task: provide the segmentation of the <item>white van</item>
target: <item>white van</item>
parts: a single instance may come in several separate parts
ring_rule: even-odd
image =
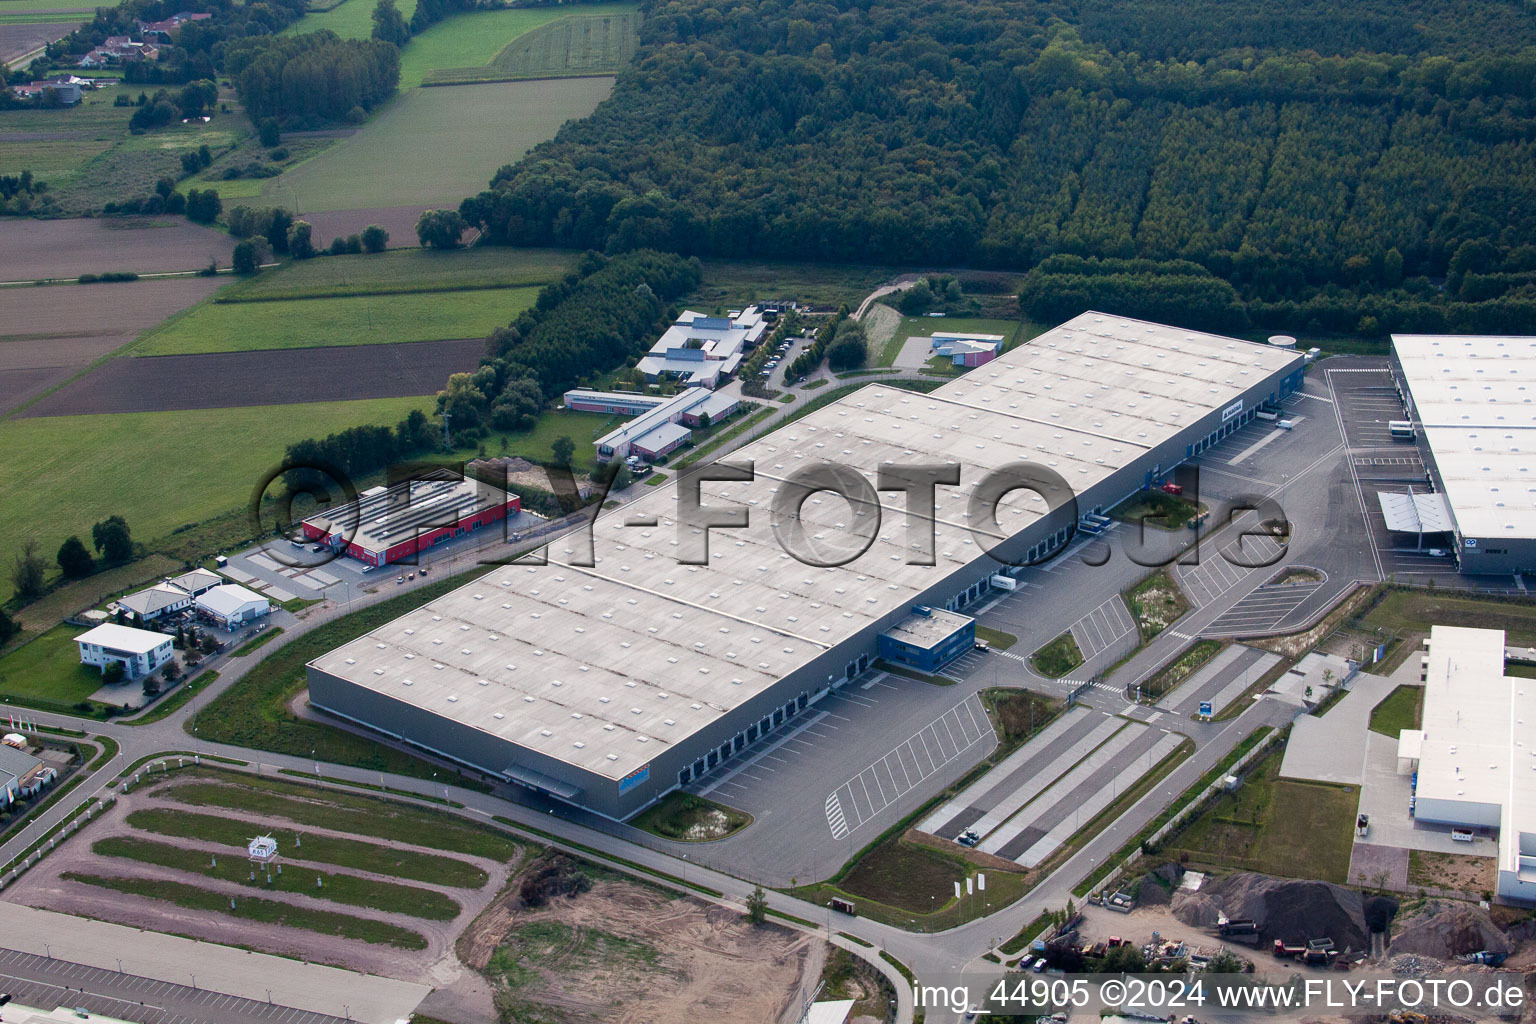
[[[1294,421],[1290,419],[1278,419],[1275,425],[1278,429],[1289,431],[1294,428]]]

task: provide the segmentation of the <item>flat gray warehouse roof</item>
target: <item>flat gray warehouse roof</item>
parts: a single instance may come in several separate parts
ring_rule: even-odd
[[[1536,337],[1392,335],[1393,345],[1460,532],[1472,538],[1536,539],[1536,382]]]
[[[322,671],[610,779],[619,779],[875,621],[917,600],[924,589],[982,556],[971,531],[1012,537],[1047,512],[1039,495],[1014,490],[999,509],[998,524],[972,524],[966,509],[971,489],[987,472],[1025,457],[1050,466],[1080,493],[1213,411],[1227,407],[1264,379],[1301,359],[1292,351],[1088,312],[927,395],[873,384],[744,446],[728,461],[756,463],[753,482],[705,482],[703,506],[746,508],[750,526],[709,532],[709,566],[678,564],[675,480],[595,521],[595,567],[570,566],[576,548],[568,537],[551,543],[548,566],[504,566],[311,662]],[[871,548],[848,565],[830,569],[807,566],[783,551],[768,523],[774,492],[791,471],[823,460],[851,466],[870,478],[883,463],[960,463],[961,486],[937,491],[936,566],[910,565],[904,497],[883,491],[881,528]],[[811,538],[833,544],[859,514],[843,499],[825,491],[805,502],[800,520]],[[657,526],[624,525],[653,516]]]

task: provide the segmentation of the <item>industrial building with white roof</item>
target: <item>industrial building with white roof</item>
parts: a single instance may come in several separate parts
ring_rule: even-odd
[[[584,536],[573,533],[549,545],[549,564],[502,566],[308,664],[311,704],[391,736],[615,818],[624,818],[784,725],[827,692],[864,672],[875,658],[878,638],[922,606],[957,612],[987,594],[1002,566],[983,547],[1012,562],[1043,558],[1069,541],[1078,514],[1111,507],[1217,442],[1301,386],[1304,359],[1293,351],[1088,312],[927,395],[874,384],[759,438],[728,457],[730,465],[754,464],[752,480],[702,482],[699,503],[717,515],[731,508],[748,519],[744,529],[677,527],[678,481],[670,481],[593,523],[592,567],[581,566]],[[831,492],[814,493],[800,508],[798,521],[814,544],[847,548],[854,517],[880,512],[870,549],[841,567],[810,566],[786,553],[769,521],[774,494],[793,471],[827,463],[848,467],[870,482],[885,465],[958,464],[961,484],[935,493],[933,564],[918,564],[903,494],[883,491],[879,507],[857,508]],[[1058,473],[1072,495],[1012,490],[998,506],[996,523],[974,522],[968,504],[978,480],[1024,460]],[[685,549],[707,542],[707,564],[682,564]]]
[[[1474,574],[1510,574],[1536,571],[1536,337],[1394,335],[1392,365],[1409,417],[1425,440],[1430,458],[1426,466],[1431,482],[1448,506],[1461,571]]]
[[[1502,896],[1524,900],[1536,899],[1536,714],[1526,721],[1536,695],[1536,679],[1505,675],[1505,631],[1435,625],[1426,641],[1421,673],[1425,686],[1421,728],[1400,733],[1399,762],[1418,769],[1413,801],[1415,818],[1423,822],[1499,830],[1498,890]]]

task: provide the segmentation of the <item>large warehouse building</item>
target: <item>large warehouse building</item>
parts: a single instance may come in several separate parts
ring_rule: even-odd
[[[1424,438],[1428,452],[1426,468],[1437,495],[1427,498],[1438,507],[1424,510],[1422,495],[1414,514],[1402,517],[1402,530],[1451,533],[1462,573],[1507,574],[1536,572],[1536,406],[1536,338],[1516,337],[1393,335],[1393,371],[1411,423]]]
[[[482,770],[621,819],[778,729],[827,692],[867,669],[881,640],[922,607],[957,613],[989,592],[1000,567],[982,545],[1013,561],[1042,556],[1066,544],[1075,525],[1064,495],[1011,491],[989,525],[968,515],[972,489],[991,471],[1027,459],[1051,469],[1076,493],[1079,512],[1107,508],[1155,482],[1300,386],[1304,358],[1287,350],[1088,312],[927,395],[873,384],[750,443],[728,460],[755,464],[754,480],[702,484],[703,507],[746,513],[745,529],[678,529],[675,479],[594,523],[595,566],[575,566],[576,543],[552,543],[547,564],[504,566],[308,664],[313,705]],[[839,568],[808,565],[786,553],[769,521],[775,490],[795,470],[828,463],[853,469],[870,483],[884,465],[958,464],[962,485],[937,489],[932,566],[917,564],[902,492],[882,491],[870,549]],[[848,546],[851,504],[828,491],[805,500],[795,521],[813,544]],[[682,551],[707,542],[708,564],[683,564]]]
[[[1498,890],[1502,896],[1524,900],[1536,899],[1536,762],[1536,721],[1526,724],[1527,687],[1536,688],[1536,680],[1505,675],[1506,648],[1504,630],[1433,626],[1421,661],[1425,688],[1421,730],[1404,730],[1399,737],[1399,763],[1418,770],[1414,794],[1414,815],[1419,821],[1499,831]]]

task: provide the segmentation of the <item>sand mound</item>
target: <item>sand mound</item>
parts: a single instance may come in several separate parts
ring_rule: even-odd
[[[1463,954],[1486,950],[1506,953],[1509,947],[1505,936],[1485,913],[1471,905],[1439,900],[1430,900],[1410,912],[1397,922],[1397,929],[1391,945],[1392,954],[1407,953],[1445,959],[1452,959]]]
[[[1368,949],[1369,937],[1361,894],[1333,883],[1276,878],[1248,872],[1208,881],[1198,893],[1175,895],[1172,910],[1181,921],[1194,927],[1212,928],[1221,913],[1232,919],[1250,918],[1258,921],[1263,942],[1278,939],[1295,944],[1315,938],[1330,937],[1338,949]]]

